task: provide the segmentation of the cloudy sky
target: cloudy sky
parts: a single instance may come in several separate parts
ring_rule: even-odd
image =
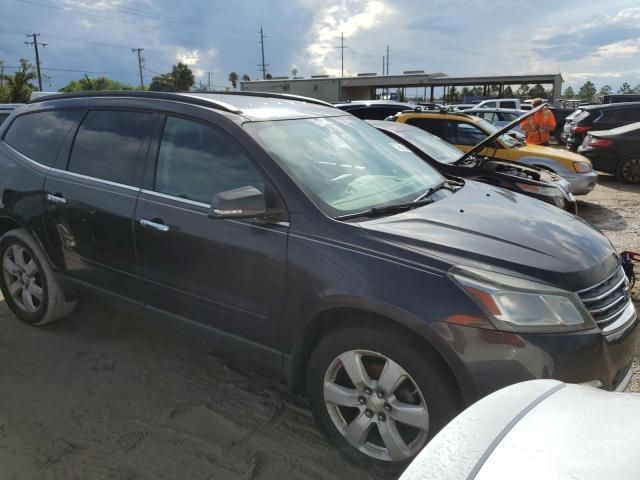
[[[88,72],[89,76],[105,75],[130,84],[138,84],[137,58],[130,48],[143,48],[145,84],[158,72],[166,72],[177,60],[190,64],[198,79],[206,83],[208,71],[213,72],[213,85],[226,87],[228,74],[232,70],[255,78],[259,76],[260,51],[258,32],[262,23],[265,34],[265,54],[268,71],[275,76],[288,75],[296,67],[299,76],[340,73],[340,34],[345,33],[345,72],[381,72],[386,45],[390,45],[390,74],[416,69],[459,75],[548,73],[562,72],[566,85],[579,86],[589,78],[599,87],[608,83],[616,89],[623,82],[640,85],[640,8],[638,1],[616,0],[593,2],[582,0],[546,1],[498,0],[83,0],[0,0],[0,57],[10,72],[22,57],[34,60],[33,48],[24,44],[24,33],[40,32],[39,41],[49,44],[41,50],[41,62],[48,79],[45,89],[56,89]]]

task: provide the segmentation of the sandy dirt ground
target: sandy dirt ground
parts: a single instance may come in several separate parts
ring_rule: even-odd
[[[46,328],[33,328],[16,321],[0,298],[0,479],[123,479],[203,479],[364,479],[370,476],[344,463],[318,433],[308,411],[286,393],[286,386],[247,367],[227,364],[214,341],[181,327],[126,314],[99,303],[84,301],[69,319]],[[597,189],[579,203],[581,216],[600,227],[619,249],[640,249],[640,188],[623,185],[604,175]],[[631,389],[640,392],[640,373],[637,366]]]

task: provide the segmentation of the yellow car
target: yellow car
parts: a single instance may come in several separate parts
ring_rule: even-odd
[[[508,135],[504,134],[498,137],[493,146],[481,150],[479,154],[539,167],[552,171],[566,179],[571,184],[574,195],[586,195],[596,186],[598,177],[592,168],[590,160],[583,156],[566,150],[527,144]],[[499,129],[487,121],[478,117],[461,113],[437,111],[406,111],[389,118],[398,122],[410,124],[416,126],[440,137],[449,143],[466,152]]]

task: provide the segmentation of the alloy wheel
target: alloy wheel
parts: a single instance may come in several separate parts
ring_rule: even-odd
[[[3,269],[3,274],[6,287],[16,305],[24,311],[31,314],[36,312],[41,308],[43,299],[43,286],[41,273],[35,260],[23,246],[14,243],[5,250],[2,263]]]
[[[424,397],[416,383],[402,367],[391,359],[379,353],[365,350],[352,350],[343,353],[333,360],[326,372],[323,385],[324,401],[330,417],[335,427],[354,448],[378,460],[393,461],[402,461],[410,458],[417,454],[427,441],[429,429],[429,414]]]
[[[640,183],[640,157],[635,157],[624,161],[621,169],[622,177],[627,181],[631,183]]]

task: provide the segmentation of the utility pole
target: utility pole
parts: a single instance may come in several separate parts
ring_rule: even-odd
[[[40,68],[40,63],[38,46],[46,47],[48,44],[38,42],[37,37],[41,35],[38,33],[26,34],[26,38],[32,38],[34,42],[23,42],[29,46],[34,46],[35,50],[36,64],[38,79],[39,91],[42,91],[42,80]]]
[[[269,66],[265,63],[264,42],[264,37],[262,25],[260,27],[260,36],[261,52],[262,64],[258,65],[261,69],[262,73],[262,79],[265,80],[266,78],[266,67]]]
[[[342,31],[341,33],[341,45],[333,48],[340,49],[341,51],[341,77],[344,77],[344,50],[349,47],[344,45],[344,35]]]
[[[4,76],[4,62],[2,61],[0,61],[0,88],[1,90],[3,86]]]
[[[389,75],[389,45],[387,45],[386,54],[386,74]]]
[[[212,72],[209,71],[208,74],[208,91],[211,91]]]
[[[383,54],[382,59],[382,74],[384,77],[385,73],[385,57]]]
[[[141,52],[145,50],[141,48],[132,48],[131,51],[135,53],[136,52],[137,52],[139,67],[139,72],[141,89],[144,90],[144,85],[142,69],[142,61]]]

